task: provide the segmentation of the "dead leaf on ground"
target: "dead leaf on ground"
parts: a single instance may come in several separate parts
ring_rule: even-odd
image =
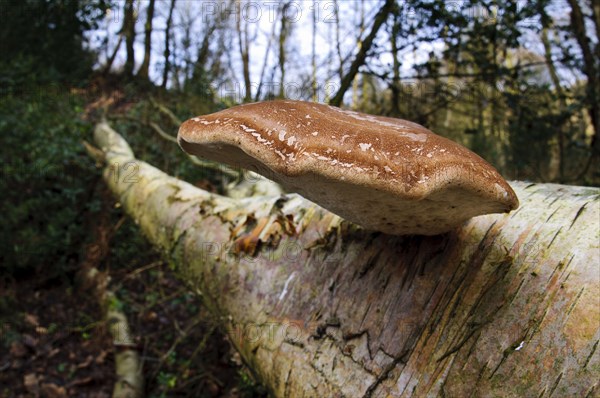
[[[28,313],[24,315],[24,322],[33,327],[35,327],[39,326],[39,321],[37,316],[32,314],[28,314]]]
[[[11,344],[10,349],[10,353],[13,357],[20,358],[24,357],[28,352],[25,346],[21,343],[17,341],[15,341]]]
[[[145,317],[145,320],[150,321],[155,321],[158,316],[156,312],[152,311],[151,311],[147,313]]]
[[[19,359],[16,359],[11,362],[13,363],[10,363],[10,368],[15,370],[20,369],[23,365],[23,360]]]
[[[60,352],[60,349],[56,348],[53,349],[47,354],[47,358],[51,358],[53,357]]]
[[[44,397],[49,398],[60,398],[67,397],[67,392],[65,388],[61,386],[59,386],[53,383],[44,383],[46,384],[42,384],[41,389],[42,392]]]
[[[40,335],[44,335],[48,334],[48,329],[44,327],[40,326],[36,326],[35,329],[36,333]]]
[[[213,397],[218,396],[218,395],[221,391],[221,389],[217,383],[216,383],[212,380],[207,380],[206,385],[206,389],[209,394],[209,396]]]
[[[109,394],[108,394],[104,392],[93,392],[88,395],[88,398],[108,398],[110,397]]]
[[[32,336],[28,334],[23,334],[22,337],[22,341],[24,345],[32,349],[36,347],[38,343],[38,340]]]
[[[101,364],[104,362],[107,355],[107,351],[106,350],[102,350],[98,355],[95,360],[96,365],[97,364]]]
[[[31,373],[26,375],[25,375],[23,379],[24,385],[28,392],[29,392],[35,396],[39,396],[40,389],[39,386],[39,380],[36,374],[35,373]]]
[[[76,386],[85,385],[90,383],[94,381],[94,378],[92,377],[85,377],[83,378],[79,378],[74,380],[68,384],[69,389],[70,388]]]
[[[79,369],[85,368],[89,366],[92,362],[93,361],[93,357],[90,355],[88,355],[85,360],[85,361],[77,365],[76,368]]]

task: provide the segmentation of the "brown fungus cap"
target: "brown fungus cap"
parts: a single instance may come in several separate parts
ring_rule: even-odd
[[[508,212],[518,207],[518,199],[509,185],[493,167],[473,152],[414,123],[405,120],[368,115],[310,102],[282,100],[241,105],[212,114],[193,118],[181,124],[178,136],[180,146],[190,154],[255,171],[346,219],[369,229],[392,234],[418,234],[431,235],[447,232],[475,215]]]

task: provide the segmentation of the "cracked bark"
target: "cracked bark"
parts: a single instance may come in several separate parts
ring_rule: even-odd
[[[219,319],[247,364],[276,396],[290,397],[527,396],[593,396],[598,393],[600,322],[600,251],[599,247],[600,189],[546,184],[511,183],[523,205],[510,215],[491,215],[474,218],[448,234],[431,237],[410,236],[398,237],[364,231],[294,194],[233,200],[202,191],[134,158],[126,142],[105,124],[97,125],[94,140],[106,153],[105,180],[124,208],[150,240],[166,254],[174,268]]]

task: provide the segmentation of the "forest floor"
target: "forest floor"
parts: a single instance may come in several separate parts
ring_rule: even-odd
[[[52,398],[73,397],[110,398],[116,378],[114,358],[120,347],[115,346],[104,318],[105,310],[89,282],[82,280],[81,271],[92,266],[108,279],[108,289],[115,293],[118,300],[114,303],[127,317],[136,349],[141,359],[145,383],[144,396],[151,398],[174,397],[264,397],[267,393],[254,382],[226,337],[200,300],[182,281],[178,280],[165,262],[141,236],[133,222],[114,207],[114,202],[103,183],[96,194],[103,204],[98,212],[84,215],[90,239],[82,249],[83,254],[70,270],[58,276],[44,271],[50,267],[41,257],[39,271],[17,278],[0,277],[0,398],[40,397]],[[122,265],[123,253],[128,248],[136,250],[129,263]]]
[[[120,348],[114,344],[105,320],[98,285],[91,286],[81,275],[91,268],[97,269],[107,283],[106,288],[116,294],[118,309],[126,315],[142,366],[145,383],[144,396],[150,398],[175,397],[265,397],[264,389],[255,382],[224,334],[201,301],[175,274],[144,238],[135,223],[123,213],[108,190],[97,168],[95,184],[75,186],[86,191],[84,197],[90,203],[74,222],[80,224],[85,236],[72,237],[73,247],[60,247],[60,253],[67,257],[66,266],[54,264],[56,260],[39,254],[33,267],[0,274],[0,398],[27,397],[111,397],[116,378],[114,357]],[[134,127],[147,116],[132,105],[148,94],[135,86],[125,94],[123,81],[110,77],[91,83],[90,96],[77,112],[81,125],[92,124],[106,107],[112,116],[127,116]],[[169,158],[171,164],[179,165],[173,158],[173,153],[181,154],[176,144],[159,139],[146,127],[150,137],[132,133],[143,144],[137,147],[141,153],[156,153],[155,161]],[[65,178],[58,178],[55,189],[59,200],[66,190]],[[65,134],[77,134],[78,124],[65,124]],[[62,236],[70,233],[60,229],[56,232]],[[85,139],[91,141],[91,129]],[[140,107],[145,112],[153,109]]]
[[[11,302],[10,313],[1,313],[0,376],[0,397],[81,397],[110,398],[115,380],[114,354],[118,347],[114,347],[99,305],[94,296],[67,281],[48,280],[42,275],[34,275],[29,279],[2,286],[2,300]],[[172,273],[161,259],[157,257],[156,261],[135,270],[123,270],[111,276],[123,310],[127,315],[143,365],[146,397],[252,397],[264,395],[243,369],[238,356],[197,299]]]
[[[10,313],[2,314],[2,344],[0,348],[0,397],[110,397],[115,380],[115,374],[112,356],[112,341],[101,321],[101,313],[98,303],[90,296],[78,291],[68,284],[60,281],[45,280],[44,275],[35,275],[28,279],[2,286],[2,299],[11,303]]]

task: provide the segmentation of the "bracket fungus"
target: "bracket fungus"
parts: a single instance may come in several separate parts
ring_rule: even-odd
[[[448,231],[476,215],[508,212],[518,207],[518,199],[509,185],[493,167],[473,152],[414,123],[405,120],[368,115],[321,104],[300,101],[279,100],[240,105],[209,115],[192,118],[180,125],[178,141],[183,150],[194,155],[255,171],[342,217],[367,229],[392,234],[413,234],[434,235]]]

